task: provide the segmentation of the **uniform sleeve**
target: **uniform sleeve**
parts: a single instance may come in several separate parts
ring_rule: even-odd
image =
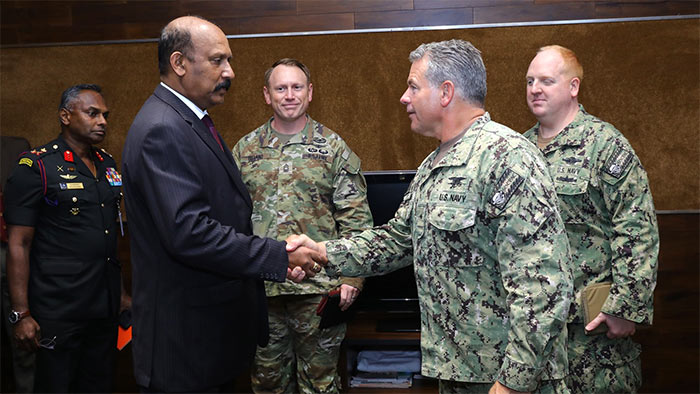
[[[5,210],[4,217],[7,224],[10,225],[35,226],[39,213],[41,204],[44,198],[43,189],[39,168],[38,158],[29,154],[25,154],[20,157],[18,165],[15,167],[7,181],[5,192]]]
[[[600,160],[604,163],[600,169],[601,187],[606,205],[611,215],[612,228],[611,241],[611,263],[613,283],[608,298],[602,308],[602,312],[642,324],[651,324],[653,316],[653,292],[656,285],[659,244],[658,226],[650,189],[646,173],[637,157],[629,145],[617,141],[611,144]]]
[[[389,273],[412,264],[413,260],[413,248],[411,239],[410,220],[412,198],[411,186],[406,194],[394,217],[385,225],[366,230],[347,238],[327,242],[326,247],[329,261],[325,271],[332,277],[343,275],[348,276],[376,276]]]
[[[553,359],[565,363],[566,318],[573,295],[573,284],[569,262],[570,258],[569,246],[563,222],[558,212],[556,195],[544,163],[528,153],[520,160],[509,160],[496,164],[489,178],[491,186],[487,187],[486,212],[499,222],[496,235],[498,266],[507,301],[510,326],[505,356],[497,379],[509,388],[521,391],[532,391],[537,387],[548,362]]]
[[[340,237],[347,237],[372,227],[373,221],[367,200],[367,188],[365,179],[361,172],[361,162],[358,156],[346,147],[340,154],[340,164],[335,172],[333,183],[334,188],[333,197],[334,210],[333,215]],[[364,281],[362,278],[340,277],[340,283],[349,285],[361,289]]]
[[[232,155],[236,165],[240,170],[241,167],[241,154],[243,142],[243,138],[236,143],[232,149]]]
[[[338,232],[341,237],[346,237],[353,234],[358,233],[373,226],[373,220],[367,200],[367,187],[365,179],[361,172],[361,163],[359,157],[347,148],[340,155],[340,165],[338,165],[334,175],[333,186],[334,190],[333,195],[333,201],[334,209],[333,216],[338,228]]]

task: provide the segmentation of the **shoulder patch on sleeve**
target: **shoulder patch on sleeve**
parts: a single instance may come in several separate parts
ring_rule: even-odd
[[[19,160],[19,165],[26,165],[32,168],[33,162],[31,159],[24,157]]]
[[[346,162],[344,168],[347,172],[352,174],[356,174],[360,172],[361,165],[361,161],[359,157],[353,152],[348,149],[346,149],[341,156]]]
[[[621,147],[617,147],[614,152],[609,158],[606,162],[603,169],[604,172],[616,178],[620,178],[632,162],[633,156],[632,152]]]
[[[510,169],[506,169],[497,182],[494,189],[495,191],[491,198],[489,199],[489,203],[498,209],[503,209],[506,205],[514,193],[523,182],[524,178],[514,172]]]

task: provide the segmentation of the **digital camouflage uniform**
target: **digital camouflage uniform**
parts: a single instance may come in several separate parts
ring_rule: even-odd
[[[575,299],[569,319],[569,351],[570,373],[566,383],[573,392],[635,392],[641,385],[640,346],[631,339],[608,339],[606,335],[585,336],[580,292],[588,285],[603,282],[613,282],[610,293],[601,311],[640,324],[651,324],[653,315],[653,291],[656,285],[659,238],[655,212],[646,173],[629,143],[618,130],[611,125],[589,114],[580,106],[578,114],[543,150],[557,189],[562,217],[565,223],[572,253],[574,278]],[[524,134],[533,142],[537,141],[538,124]]]
[[[333,275],[382,275],[413,263],[421,312],[422,375],[448,381],[492,384],[497,380],[514,390],[535,391],[541,380],[563,379],[567,370],[566,347],[566,318],[573,293],[566,233],[556,206],[556,196],[552,182],[540,153],[519,134],[491,120],[487,112],[476,121],[437,165],[431,164],[438,150],[429,155],[420,166],[394,218],[386,225],[365,231],[351,238],[328,242],[327,247],[329,262],[326,270]]]
[[[309,117],[305,128],[286,143],[281,143],[271,126],[272,119],[240,140],[233,149],[233,154],[253,201],[252,223],[255,235],[284,240],[290,235],[304,233],[315,240],[327,240],[346,236],[372,226],[372,218],[366,199],[366,184],[360,168],[360,160],[337,134]],[[313,278],[307,278],[301,283],[265,283],[270,321],[270,342],[266,348],[258,348],[251,376],[254,391],[311,392],[337,392],[341,387],[336,369],[340,345],[345,335],[346,325],[342,324],[324,329],[317,328],[321,318],[314,313],[323,295],[345,283],[357,288],[362,286],[362,278],[331,278],[322,271]]]

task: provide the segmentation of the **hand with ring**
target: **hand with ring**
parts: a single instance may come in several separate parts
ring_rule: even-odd
[[[295,248],[290,250],[289,244],[287,245],[288,259],[288,268],[287,277],[296,282],[300,282],[305,276],[314,277],[323,267],[327,263],[327,259],[324,253],[320,253],[317,247],[317,244],[304,235],[304,240],[310,245],[295,245]]]

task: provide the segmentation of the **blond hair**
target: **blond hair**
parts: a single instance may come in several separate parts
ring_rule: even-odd
[[[566,75],[572,77],[576,77],[580,80],[584,79],[583,78],[583,68],[578,59],[575,53],[571,50],[562,46],[558,45],[550,45],[542,47],[538,50],[538,53],[549,50],[553,50],[560,54],[563,60],[563,67],[562,72]]]

